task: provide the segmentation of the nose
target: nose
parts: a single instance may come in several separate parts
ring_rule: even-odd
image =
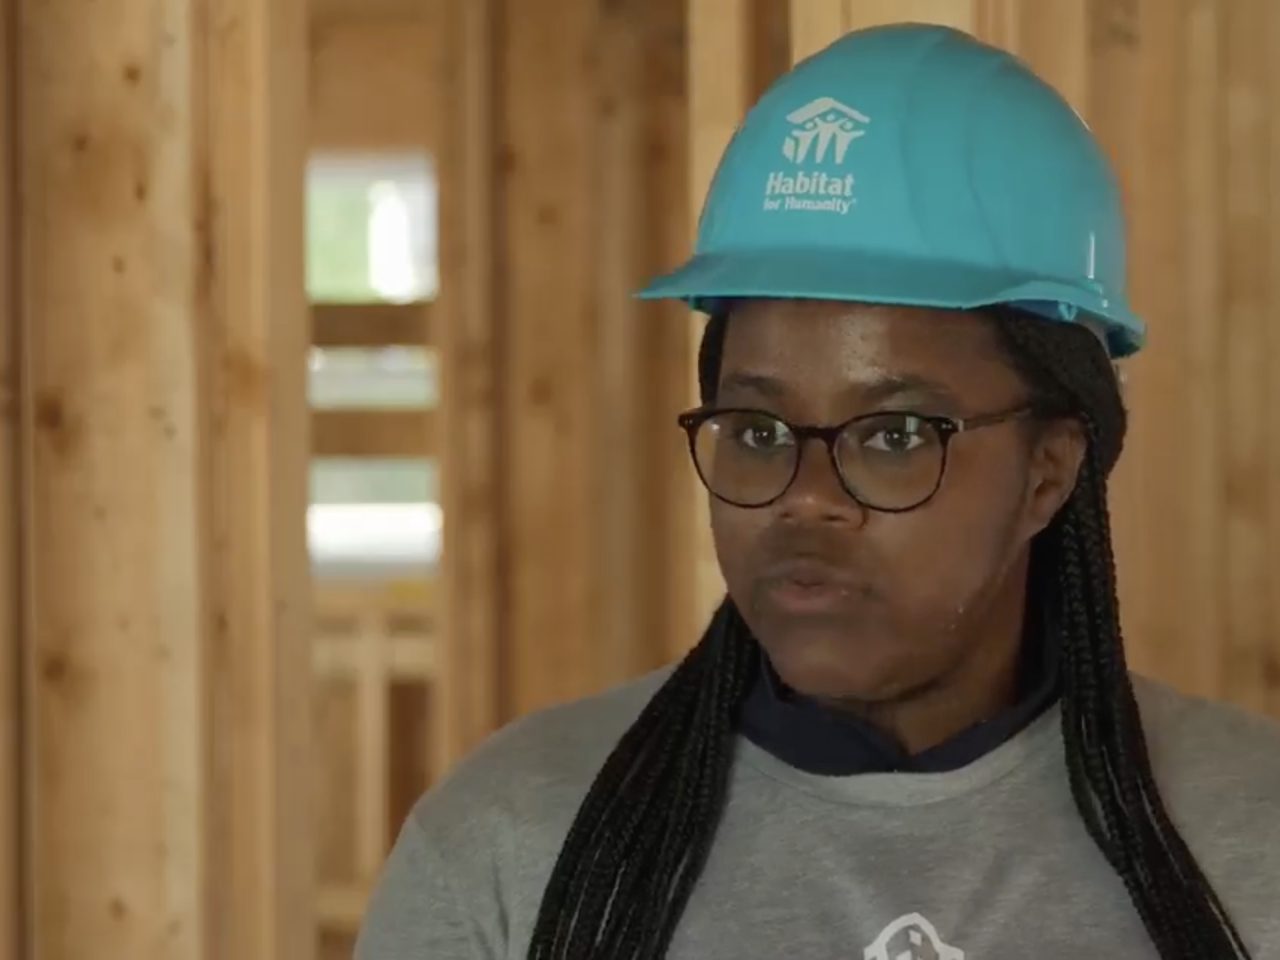
[[[781,517],[801,522],[849,523],[859,527],[866,522],[867,510],[843,487],[830,449],[822,440],[810,438],[800,446],[798,455],[800,460],[794,481],[777,503]]]

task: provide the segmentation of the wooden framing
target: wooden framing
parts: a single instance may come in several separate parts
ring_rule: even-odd
[[[435,312],[432,303],[388,304],[312,304],[312,345],[324,348],[378,348],[390,346],[419,346],[432,344],[436,336],[434,325]]]
[[[1112,0],[840,0],[665,0],[594,4],[573,0],[316,0],[236,0],[14,0],[0,17],[0,782],[0,843],[0,960],[303,960],[312,956],[318,918],[335,957],[343,954],[407,797],[511,717],[595,690],[686,652],[722,593],[703,501],[671,418],[691,397],[697,327],[680,307],[633,302],[636,285],[682,258],[716,162],[750,102],[790,55],[805,56],[843,30],[888,20],[925,19],[966,27],[1024,56],[1080,110],[1117,161],[1132,223],[1134,299],[1153,324],[1150,350],[1125,368],[1134,412],[1128,450],[1112,487],[1130,663],[1180,687],[1280,716],[1280,594],[1270,583],[1280,541],[1280,429],[1273,417],[1280,303],[1280,138],[1269,108],[1280,101],[1280,12],[1264,0],[1181,5]],[[306,304],[302,295],[302,165],[306,146],[319,151],[429,151],[441,176],[441,294],[432,304]],[[305,545],[306,464],[313,457],[436,458],[442,470],[446,552],[439,577],[413,584],[310,583]],[[375,349],[393,344],[437,351],[443,388],[439,410],[308,410],[303,403],[307,349]],[[310,708],[341,764],[351,862],[315,883]]]
[[[23,960],[25,919],[22,901],[22,801],[20,752],[21,738],[21,653],[22,641],[20,605],[21,499],[21,470],[19,444],[19,378],[21,374],[18,312],[20,305],[17,287],[18,217],[14,162],[15,128],[15,19],[12,4],[0,6],[0,960]]]
[[[438,450],[438,416],[434,411],[411,409],[334,409],[313,412],[311,455],[317,457],[358,457],[391,458],[433,456]]]
[[[24,457],[31,478],[25,505],[30,533],[23,559],[28,589],[26,735],[29,824],[30,951],[59,960],[79,955],[196,958],[208,920],[201,877],[204,866],[203,600],[198,538],[202,523],[198,449],[201,421],[194,300],[198,279],[188,211],[195,212],[188,184],[196,141],[185,93],[194,81],[193,54],[203,39],[179,13],[172,43],[158,61],[143,60],[144,26],[159,6],[139,3],[109,11],[57,2],[20,5],[20,189],[23,211]],[[159,88],[176,81],[176,101],[166,105]],[[160,122],[167,105],[183,119]],[[153,441],[160,430],[172,437],[164,446]]]
[[[499,429],[502,377],[495,361],[499,348],[495,310],[498,263],[494,185],[498,172],[495,156],[498,141],[494,46],[497,40],[496,0],[472,0],[466,4],[446,3],[439,33],[441,64],[437,102],[444,104],[443,121],[452,132],[437,152],[441,182],[449,185],[440,195],[441,287],[437,310],[450,321],[437,330],[442,359],[441,407],[442,495],[445,552],[440,609],[444,644],[444,679],[438,691],[444,704],[440,714],[447,763],[465,754],[498,726],[501,717],[500,638],[508,613],[503,602],[504,573],[501,562]]]
[[[311,7],[310,132],[312,148],[325,151],[368,151],[419,150],[436,144],[435,132],[445,105],[437,86],[444,50],[438,30],[452,0],[322,0]]]
[[[439,449],[437,412],[431,410],[357,408],[319,410],[312,413],[312,457],[360,457],[389,458],[437,456]],[[376,349],[395,346],[424,346],[435,342],[431,320],[435,312],[431,303],[389,304],[313,304],[310,309],[312,322],[311,343],[315,347]]]
[[[752,0],[687,0],[688,34],[690,161],[690,226],[695,225],[719,160],[752,100],[751,34],[753,21]],[[711,537],[706,495],[692,470],[687,481],[695,506],[692,534],[692,552],[695,558],[695,604],[692,621],[683,642],[686,647],[696,642],[725,591]],[[691,321],[689,381],[691,399],[697,396],[696,356],[704,321],[696,315]]]
[[[787,4],[769,0],[687,0],[688,40],[686,51],[689,77],[688,110],[690,162],[690,226],[695,224],[721,155],[749,107],[768,84],[790,65],[790,57],[806,45],[835,38],[843,22],[843,9],[820,1]],[[684,650],[698,639],[725,590],[711,539],[706,494],[691,470],[688,481],[695,506],[692,533],[692,551],[696,563],[693,621],[681,639]],[[704,322],[698,316],[692,319],[688,360],[691,404],[696,396],[696,356]],[[765,38],[780,36],[787,42],[780,44]]]
[[[309,341],[304,285],[304,178],[307,137],[307,5],[304,0],[219,0],[212,23],[236,22],[237,31],[218,30],[207,38],[205,83],[218,94],[209,99],[210,187],[222,214],[204,227],[221,269],[212,276],[213,356],[209,377],[211,418],[223,428],[211,433],[206,463],[222,466],[211,500],[210,606],[206,610],[212,654],[208,661],[214,758],[209,787],[221,816],[208,819],[213,904],[211,937],[215,956],[267,959],[310,956],[314,939],[314,836],[309,809],[312,741],[309,710],[312,610],[305,514],[309,441],[305,372]],[[272,377],[266,392],[260,378],[265,371]]]
[[[436,625],[435,591],[428,582],[408,591],[375,584],[327,584],[317,594],[318,627],[312,653],[314,670],[321,687],[345,684],[351,692],[351,703],[342,718],[354,726],[352,765],[357,774],[350,785],[351,875],[342,883],[326,877],[318,892],[317,909],[323,930],[338,936],[355,934],[367,895],[399,825],[392,814],[392,767],[403,759],[392,754],[391,695],[394,684],[439,690],[443,665],[442,644]],[[446,761],[439,706],[432,697],[433,709],[415,721],[427,728],[428,756],[423,759],[428,770],[439,771]]]
[[[132,0],[107,7],[22,0],[16,66],[20,82],[24,376],[21,381],[26,489],[26,738],[30,905],[28,951],[48,960],[92,956],[163,960],[275,960],[310,956],[314,936],[309,785],[307,702],[310,629],[305,523],[307,313],[302,297],[302,207],[306,21],[302,2]]]

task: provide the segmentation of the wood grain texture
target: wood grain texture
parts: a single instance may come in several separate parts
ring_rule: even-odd
[[[302,2],[139,0],[107,6],[25,1],[18,4],[22,301],[25,504],[25,771],[29,793],[29,942],[36,955],[53,960],[90,956],[144,960],[264,960],[308,957],[314,936],[307,724],[310,616],[305,524],[309,436],[305,381],[309,337],[302,268],[306,21]]]

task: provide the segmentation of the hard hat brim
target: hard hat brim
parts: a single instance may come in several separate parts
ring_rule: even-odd
[[[1123,358],[1137,352],[1145,343],[1145,323],[1125,305],[1086,285],[963,264],[870,254],[808,250],[754,250],[695,255],[679,268],[650,282],[636,295],[643,300],[677,299],[702,312],[716,312],[718,301],[747,298],[812,299],[971,310],[1000,304],[1016,306],[1056,322],[1085,322],[1101,329],[1112,357]]]

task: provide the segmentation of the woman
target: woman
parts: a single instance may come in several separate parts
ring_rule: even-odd
[[[373,898],[356,954],[362,960],[497,958],[848,958],[1280,958],[1280,730],[1273,724],[1130,675],[1123,659],[1107,513],[1106,481],[1121,452],[1126,418],[1112,361],[1140,349],[1144,327],[1125,305],[1123,227],[1115,181],[1096,144],[1068,106],[1013,58],[948,29],[913,24],[852,33],[780,78],[747,117],[724,156],[701,219],[695,257],[644,295],[680,298],[710,314],[699,360],[702,406],[680,418],[712,505],[712,529],[729,595],[695,650],[677,667],[599,696],[529,716],[495,736],[422,800],[405,826]]]

